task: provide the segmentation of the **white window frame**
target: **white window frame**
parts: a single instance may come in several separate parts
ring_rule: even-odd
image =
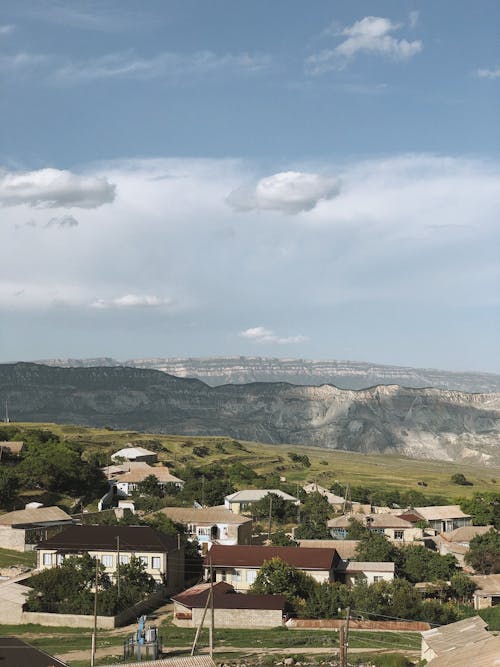
[[[139,559],[146,569],[148,568],[149,564],[149,560],[147,556],[139,556]]]
[[[255,570],[247,570],[246,577],[247,583],[251,585],[252,584],[255,582],[257,575],[257,571]]]
[[[152,556],[151,561],[151,565],[152,569],[159,570],[161,570],[161,556]]]
[[[399,541],[403,541],[404,539],[404,530],[394,530],[394,539]]]
[[[128,554],[120,554],[119,559],[120,565],[128,565],[130,561],[130,558]]]
[[[101,562],[103,566],[108,568],[112,568],[114,563],[113,555],[111,554],[102,554],[100,558]]]
[[[64,560],[64,554],[56,554],[56,563],[58,566],[62,564]]]
[[[43,561],[42,561],[44,566],[51,566],[52,564],[52,558],[53,554],[49,553],[44,553],[43,556]]]
[[[240,569],[234,569],[232,573],[232,582],[240,583],[242,580],[242,570]]]

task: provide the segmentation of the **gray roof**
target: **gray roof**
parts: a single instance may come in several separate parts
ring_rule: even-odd
[[[55,522],[72,522],[72,517],[55,505],[48,507],[33,508],[15,511],[4,514],[0,516],[0,525],[11,526],[32,525]]]
[[[300,547],[305,548],[334,548],[342,560],[347,560],[355,558],[356,549],[359,543],[359,540],[346,540],[324,539],[301,539],[297,541]]]
[[[136,447],[126,447],[119,450],[111,455],[111,459],[117,457],[130,459],[134,459],[138,457],[147,456],[157,456],[157,453],[146,449],[142,447]]]
[[[355,514],[345,515],[332,519],[327,522],[327,526],[330,528],[348,528],[351,520],[354,519],[363,525],[368,527],[368,522],[372,528],[383,528],[406,529],[414,528],[413,524],[392,514],[376,514]]]
[[[469,514],[465,514],[461,509],[459,505],[447,505],[443,506],[437,506],[417,507],[413,508],[427,521],[452,519],[459,518],[471,518]]]
[[[202,508],[184,507],[165,507],[151,514],[160,513],[164,514],[173,521],[179,523],[208,524],[221,523],[234,524],[238,525],[252,522],[252,518],[236,514],[227,509],[223,506],[217,506],[213,507]]]
[[[438,656],[445,652],[471,645],[479,641],[483,641],[489,636],[486,630],[487,624],[480,616],[474,616],[460,621],[428,630],[421,633],[424,641]]]
[[[500,667],[500,637],[496,637],[492,635],[488,636],[470,645],[446,652],[438,656],[427,663],[428,667]]]
[[[486,596],[493,595],[497,596],[500,595],[500,574],[491,574],[489,575],[476,575],[472,576],[472,578],[477,587],[475,594],[481,596],[481,595]]]
[[[211,658],[207,655],[199,655],[195,656],[182,656],[166,658],[155,660],[145,661],[130,663],[116,663],[123,667],[215,667],[215,664]]]
[[[226,496],[225,500],[232,502],[257,502],[269,494],[275,494],[281,497],[285,500],[299,502],[298,499],[278,489],[248,489],[246,490],[242,490]]]
[[[441,533],[443,538],[451,542],[466,543],[470,542],[470,540],[479,535],[483,535],[495,527],[489,524],[488,526],[464,526],[448,532]]]
[[[372,562],[350,561],[350,562],[339,565],[337,569],[338,571],[350,573],[365,572],[383,572],[394,573],[395,567],[394,562]]]

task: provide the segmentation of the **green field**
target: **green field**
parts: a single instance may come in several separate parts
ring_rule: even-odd
[[[36,553],[32,551],[28,552],[22,552],[0,548],[0,567],[4,568],[7,567],[21,565],[21,566],[34,567],[36,563]]]
[[[426,495],[442,495],[451,500],[460,497],[470,497],[475,491],[496,491],[500,489],[500,468],[472,464],[412,459],[398,455],[365,454],[294,445],[275,445],[247,442],[236,443],[231,438],[215,437],[195,437],[151,434],[90,428],[68,425],[24,423],[18,425],[23,428],[46,428],[68,440],[81,443],[90,452],[102,452],[105,459],[118,449],[130,443],[158,450],[160,460],[166,462],[173,468],[191,464],[200,466],[212,463],[228,464],[238,462],[248,465],[261,475],[278,472],[291,484],[302,484],[307,481],[316,481],[327,488],[336,481],[354,486],[366,486],[375,489],[420,490]],[[290,451],[307,455],[312,465],[308,468],[292,462],[286,454]],[[463,473],[472,486],[458,486],[449,480],[454,473]],[[208,447],[209,453],[203,457],[196,456],[192,450],[195,445]]]

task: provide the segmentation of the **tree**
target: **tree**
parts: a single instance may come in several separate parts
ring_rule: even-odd
[[[369,528],[365,526],[359,521],[353,517],[351,517],[348,523],[347,538],[351,540],[356,540],[370,536],[372,534]]]
[[[137,489],[134,495],[138,495],[139,496],[143,495],[155,497],[161,497],[163,494],[162,489],[158,481],[158,479],[154,474],[150,474],[137,484]]]
[[[471,578],[471,577],[462,572],[457,572],[452,576],[450,581],[452,594],[462,603],[469,602],[477,586]]]
[[[297,543],[289,537],[289,535],[283,530],[279,530],[271,535],[271,542],[272,546],[291,546],[296,547]]]
[[[19,480],[16,474],[9,468],[2,466],[0,469],[0,507],[3,509],[10,509],[11,505],[16,497],[19,489]]]
[[[264,563],[260,569],[255,581],[251,588],[251,592],[259,594],[280,594],[285,596],[292,605],[296,603],[297,599],[305,600],[310,596],[317,585],[313,578],[302,571],[289,565],[279,558],[273,558]]]
[[[271,509],[272,519],[279,523],[285,523],[291,520],[296,520],[297,508],[291,501],[286,500],[280,495],[273,493],[269,493],[260,500],[252,505],[252,514],[255,518],[260,519],[267,518]]]
[[[313,619],[334,618],[339,615],[339,610],[345,609],[350,603],[350,590],[348,586],[337,582],[332,583],[325,582],[316,586],[306,600],[304,612],[305,617]]]
[[[395,568],[397,573],[401,567],[401,553],[399,548],[395,546],[382,534],[368,531],[368,534],[362,535],[356,548],[356,559],[360,561],[369,562],[395,562]]]
[[[465,556],[465,562],[473,568],[477,572],[481,574],[495,574],[500,573],[500,533],[493,529],[482,535],[478,535],[471,540],[469,550]]]
[[[421,545],[410,545],[399,550],[402,558],[401,569],[401,574],[412,583],[441,580],[448,581],[456,572],[457,566],[457,562],[454,556],[449,554],[443,556]]]
[[[314,492],[307,495],[301,507],[301,522],[295,534],[296,538],[309,539],[328,539],[329,536],[326,524],[332,513],[332,509],[326,497],[318,492]]]
[[[451,482],[458,485],[467,486],[471,486],[472,484],[471,482],[467,480],[463,473],[456,473],[451,476]]]
[[[460,506],[463,511],[471,515],[473,520],[473,525],[494,525],[497,529],[500,528],[500,493],[493,492],[483,493],[475,492],[471,498],[460,500]]]

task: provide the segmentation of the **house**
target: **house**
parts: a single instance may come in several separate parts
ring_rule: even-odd
[[[493,606],[500,605],[500,574],[492,574],[488,575],[474,575],[472,578],[477,587],[473,595],[474,609],[478,610]]]
[[[0,547],[20,551],[26,551],[33,550],[39,541],[57,533],[74,523],[72,517],[57,506],[30,508],[9,512],[0,516]]]
[[[487,637],[473,644],[454,649],[452,649],[448,652],[443,653],[427,663],[427,667],[500,667],[500,637],[487,634]]]
[[[68,667],[67,663],[60,660],[16,637],[8,636],[0,637],[0,664],[4,667]]]
[[[184,525],[190,538],[196,539],[205,551],[211,548],[212,544],[233,545],[246,545],[251,544],[252,530],[253,523],[251,518],[236,514],[222,506],[214,506],[216,507],[198,508],[172,507],[162,508],[159,512],[165,515],[173,521]]]
[[[333,538],[338,539],[344,539],[347,535],[350,521],[354,519],[373,532],[382,534],[392,541],[399,543],[406,543],[421,539],[423,536],[423,530],[418,528],[408,521],[392,514],[350,514],[331,519],[327,522],[327,526]]]
[[[413,509],[428,523],[430,528],[440,533],[445,532],[450,532],[463,526],[468,526],[472,525],[472,517],[462,511],[459,505],[449,505],[447,506],[439,506],[417,507]]]
[[[441,555],[445,555],[450,554],[455,556],[460,567],[466,567],[464,558],[469,549],[470,540],[479,535],[483,535],[493,528],[493,526],[475,526],[470,525],[461,527],[449,532],[444,532],[432,538],[435,544],[437,549]]]
[[[141,447],[132,446],[123,448],[111,455],[111,459],[114,461],[118,461],[121,459],[131,462],[155,463],[158,461],[158,457],[157,453]]]
[[[231,583],[237,591],[247,591],[254,582],[260,569],[265,562],[274,558],[279,558],[288,564],[310,575],[320,583],[334,581],[334,570],[340,559],[335,550],[327,548],[312,548],[304,549],[296,547],[282,547],[243,545],[233,546],[213,545],[204,560],[205,574],[205,579],[209,579],[209,570],[211,566],[214,573],[214,581]]]
[[[487,624],[480,616],[475,616],[443,626],[433,628],[422,632],[421,655],[421,660],[427,660],[430,665],[434,658],[461,648],[476,645],[476,652],[478,651],[477,646],[490,636],[486,629]],[[468,663],[471,665],[476,663]]]
[[[278,489],[270,489],[260,490],[248,489],[244,490],[238,491],[225,497],[225,501],[224,503],[226,508],[236,514],[240,514],[245,513],[250,514],[251,512],[252,505],[258,502],[264,498],[269,494],[274,494],[293,504],[298,506],[300,504],[300,500]]]
[[[24,441],[0,441],[0,461],[5,457],[19,457],[24,450]]]
[[[118,561],[121,565],[128,564],[133,556],[143,561],[145,569],[157,582],[165,585],[168,592],[177,592],[183,588],[184,580],[184,548],[181,544],[179,536],[166,535],[147,526],[79,525],[71,527],[39,544],[37,548],[37,566],[40,570],[55,567],[61,563],[65,557],[87,553],[101,561],[106,573],[112,577],[116,574]]]
[[[133,462],[123,465],[123,472],[115,472],[112,477],[111,481],[118,491],[118,495],[123,494],[127,496],[131,495],[137,489],[138,485],[151,475],[156,477],[158,485],[161,489],[166,490],[170,485],[178,489],[182,489],[185,483],[184,481],[175,476],[170,473],[168,468],[163,466],[151,466],[147,463],[143,462]]]
[[[381,581],[391,581],[394,579],[395,565],[393,562],[375,562],[343,561],[335,568],[335,579],[348,585],[353,585],[361,581],[365,582],[369,585]]]
[[[218,582],[213,585],[214,624],[218,628],[272,628],[281,626],[287,605],[286,598],[280,595],[260,595],[236,593],[233,586],[225,582]],[[210,592],[211,583],[203,583],[192,587],[172,598],[174,605],[174,624],[183,627],[198,627],[201,623],[202,617]],[[204,623],[207,627],[210,623],[210,615],[206,614]]]

